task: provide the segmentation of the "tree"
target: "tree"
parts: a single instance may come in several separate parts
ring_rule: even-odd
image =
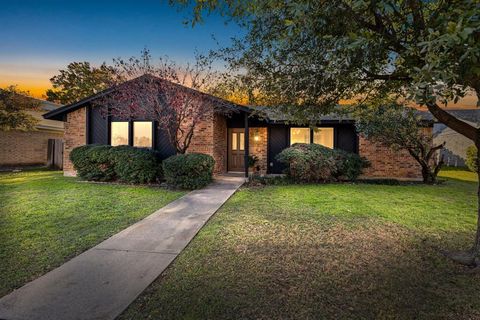
[[[230,1],[207,0],[203,1],[185,0],[176,1],[170,0],[171,4],[193,9],[192,23],[201,22],[202,15],[216,11],[231,18],[246,28],[246,36],[222,51],[233,71],[244,71],[242,79],[251,85],[251,92],[269,95],[270,103],[280,105],[300,120],[308,120],[311,115],[331,112],[340,99],[349,99],[354,102],[375,101],[380,97],[403,98],[426,107],[439,121],[473,141],[480,151],[480,130],[468,124],[441,108],[441,104],[457,100],[469,93],[480,97],[480,10],[478,0],[434,0],[430,1],[414,0],[304,0],[292,1],[270,0]],[[479,186],[476,238],[471,249],[460,254],[450,255],[458,262],[472,266],[480,266],[480,190]]]
[[[228,113],[226,106],[232,104],[206,93],[214,91],[217,80],[217,73],[212,70],[211,59],[201,55],[196,54],[196,62],[192,64],[180,65],[166,58],[161,58],[155,65],[148,50],[144,49],[140,58],[133,57],[127,60],[118,59],[114,60],[115,68],[115,80],[117,84],[108,95],[98,101],[99,105],[106,107],[108,114],[123,119],[130,119],[134,117],[142,117],[155,120],[161,129],[167,133],[170,142],[175,148],[177,153],[182,154],[188,150],[197,125],[217,113]]]
[[[33,116],[27,113],[27,111],[35,111],[40,109],[40,101],[28,96],[28,92],[20,91],[13,85],[0,89],[0,131],[19,130],[26,131],[35,129],[35,125],[39,122]]]
[[[445,143],[433,146],[433,138],[431,134],[425,132],[425,124],[414,109],[405,107],[392,102],[378,106],[364,106],[357,108],[356,112],[358,117],[356,124],[357,131],[371,141],[376,142],[396,150],[406,150],[420,165],[424,183],[432,184],[437,182],[437,176],[443,163],[443,159],[437,159],[437,152],[444,147]]]
[[[59,70],[59,74],[50,79],[54,89],[48,89],[46,92],[47,100],[63,104],[70,104],[97,93],[110,87],[112,84],[114,76],[114,68],[103,63],[100,67],[91,66],[89,62],[71,62],[65,70]]]
[[[466,151],[466,164],[469,170],[473,172],[477,172],[478,170],[478,151],[476,146],[474,145],[472,145],[468,147]]]

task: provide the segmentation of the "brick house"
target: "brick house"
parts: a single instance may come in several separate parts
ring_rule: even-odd
[[[257,166],[262,174],[282,174],[283,166],[275,160],[275,156],[293,143],[317,143],[332,148],[337,148],[360,154],[370,160],[372,166],[363,173],[366,178],[391,178],[416,180],[421,179],[421,169],[415,160],[405,151],[394,151],[381,145],[372,143],[357,134],[354,124],[354,119],[332,116],[323,116],[315,128],[288,124],[285,120],[266,116],[258,117],[252,108],[228,102],[230,108],[229,112],[218,114],[213,111],[195,129],[192,141],[187,152],[197,152],[211,155],[216,160],[215,173],[236,172],[249,172],[245,160],[249,155],[258,157]],[[152,148],[158,151],[164,159],[176,153],[167,137],[155,121],[133,116],[128,121],[117,119],[107,115],[95,101],[109,92],[106,91],[44,114],[45,119],[64,121],[65,125],[64,142],[64,175],[76,175],[69,157],[72,148],[86,144],[101,144],[118,145],[125,144]],[[431,132],[433,123],[425,129]],[[218,97],[213,100],[223,101],[222,106],[227,104]]]
[[[50,112],[63,106],[48,101],[40,100],[40,105],[41,111],[28,111],[33,117],[39,120],[34,131],[27,131],[13,130],[0,132],[0,167],[17,167],[24,166],[47,165],[47,149],[49,139],[63,139],[64,133],[64,122],[46,119],[41,116],[46,112]]]

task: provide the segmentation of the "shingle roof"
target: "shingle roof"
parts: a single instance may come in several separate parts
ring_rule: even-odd
[[[91,96],[85,98],[79,101],[62,107],[51,111],[42,116],[46,119],[65,121],[65,115],[76,110],[82,108],[86,104],[94,100],[102,97],[112,92],[117,89],[115,87],[111,87]],[[251,112],[251,109],[247,107],[216,97],[206,93],[195,90],[191,88],[170,82],[173,85],[182,87],[187,90],[195,91],[196,93],[200,93],[211,98],[213,101],[217,101],[226,107],[230,107],[233,109],[247,112]],[[167,81],[151,75],[144,75],[125,82],[136,81],[144,77],[153,77],[161,81]]]
[[[355,117],[350,113],[346,112],[345,106],[337,105],[338,111],[329,113],[328,114],[320,115],[313,120],[320,122],[324,121],[327,122],[348,122],[355,121]],[[288,115],[282,112],[280,108],[258,106],[256,107],[250,107],[255,111],[269,120],[275,122],[285,122],[289,121]],[[430,112],[426,111],[419,111],[419,110],[415,112],[420,116],[421,120],[428,122],[433,122],[434,119]]]

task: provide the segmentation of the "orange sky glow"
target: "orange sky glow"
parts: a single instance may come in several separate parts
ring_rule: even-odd
[[[9,65],[0,63],[0,89],[10,85],[17,85],[17,88],[23,91],[28,91],[31,96],[38,98],[45,98],[45,93],[47,89],[51,88],[50,78],[57,74],[60,67],[49,66],[41,67],[29,65]],[[456,104],[451,103],[448,105],[448,109],[471,109],[476,108],[477,97],[472,95],[462,99]],[[245,102],[237,99],[232,99],[239,103]],[[341,104],[349,102],[345,100],[339,102],[342,103]]]

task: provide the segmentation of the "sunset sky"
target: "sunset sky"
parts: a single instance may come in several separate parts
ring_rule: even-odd
[[[11,1],[1,0],[0,19],[0,88],[13,84],[37,97],[41,97],[50,86],[49,79],[73,61],[88,61],[94,64],[111,63],[113,58],[138,55],[145,46],[149,49],[154,57],[166,55],[180,63],[192,60],[196,49],[202,52],[218,48],[216,41],[222,46],[228,45],[232,36],[242,35],[242,30],[233,23],[226,25],[223,18],[219,16],[208,16],[204,23],[193,27],[183,24],[190,12],[178,10],[169,6],[166,0],[18,0]],[[456,108],[475,107],[476,98],[468,97],[455,106],[450,106]]]
[[[161,0],[83,0],[79,1],[41,0],[24,0],[6,1],[0,0],[2,8],[0,12],[1,27],[0,34],[0,87],[12,84],[18,85],[20,89],[28,90],[37,97],[41,97],[50,85],[49,79],[69,63],[75,61],[88,61],[94,64],[105,62],[110,63],[114,57],[127,57],[139,54],[144,47],[149,48],[153,56],[167,55],[178,62],[192,60],[195,48],[202,52],[218,48],[212,34],[221,45],[228,45],[232,36],[241,34],[241,30],[234,24],[225,25],[223,18],[216,16],[209,16],[204,23],[193,28],[182,23],[188,16],[188,11],[179,12]]]

